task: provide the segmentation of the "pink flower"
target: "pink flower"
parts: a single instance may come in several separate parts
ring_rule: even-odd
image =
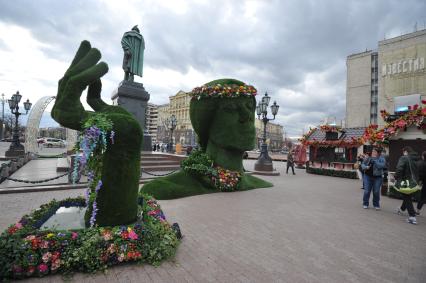
[[[138,238],[138,236],[133,230],[129,232],[128,237],[133,240],[137,240]]]
[[[36,237],[35,235],[30,235],[26,237],[25,240],[30,241],[34,240]]]
[[[44,254],[43,253],[42,260],[44,263],[48,263],[50,260],[52,256],[53,255],[49,252],[48,252]]]
[[[71,235],[72,240],[74,240],[78,238],[78,233],[74,232],[72,232]]]
[[[123,258],[125,258],[123,253],[121,253],[118,258],[118,261],[121,262],[125,259]]]
[[[52,271],[57,269],[59,268],[61,264],[61,260],[59,259],[57,259],[53,261],[51,267]]]
[[[103,232],[103,237],[105,241],[111,240],[113,238],[111,232],[106,230],[106,231]]]
[[[49,247],[49,242],[45,240],[43,240],[42,242],[41,240],[40,246],[41,248],[46,249]]]
[[[44,273],[48,271],[48,267],[47,265],[43,263],[44,264],[40,264],[38,267],[38,269],[40,273]]]
[[[15,227],[19,229],[21,229],[23,227],[21,223],[19,222],[15,224]]]

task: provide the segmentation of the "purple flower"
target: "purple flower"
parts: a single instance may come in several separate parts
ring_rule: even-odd
[[[90,227],[93,227],[96,221],[96,217],[98,209],[97,206],[96,199],[93,203],[92,209],[92,213],[89,223],[90,221]]]
[[[112,130],[111,129],[110,135],[111,143],[114,144],[114,140],[115,132]]]
[[[86,206],[90,205],[89,204],[90,196],[90,188],[88,188],[85,193]]]
[[[95,189],[95,191],[97,194],[100,189],[102,185],[102,181],[100,180],[99,180],[97,185]]]

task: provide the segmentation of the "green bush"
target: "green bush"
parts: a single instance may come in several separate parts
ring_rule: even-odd
[[[358,175],[357,175],[356,171],[349,171],[339,170],[320,168],[314,168],[307,166],[306,168],[306,172],[312,174],[322,175],[335,177],[339,177],[353,179],[358,179]]]

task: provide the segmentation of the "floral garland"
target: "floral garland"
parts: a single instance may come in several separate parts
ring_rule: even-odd
[[[257,89],[250,85],[244,85],[240,86],[236,85],[225,85],[217,84],[213,86],[209,86],[203,85],[204,86],[194,88],[189,94],[193,99],[214,98],[231,98],[244,97],[244,96],[248,97],[257,96]]]
[[[316,128],[309,128],[309,131],[300,138],[299,141],[303,144],[305,144],[310,136],[318,129]]]
[[[364,142],[363,138],[362,137],[358,138],[351,137],[351,139],[349,140],[317,140],[315,139],[311,140],[307,140],[303,142],[303,145],[307,146],[322,147],[343,147],[348,148],[357,147],[363,144]]]
[[[343,147],[347,148],[358,147],[364,143],[363,137],[356,138],[352,136],[350,140],[339,139],[341,140],[315,140],[317,139],[308,140],[309,138],[318,128],[310,128],[308,132],[304,135],[299,140],[304,146],[325,147]],[[327,125],[321,125],[319,129],[322,131],[329,132],[329,131],[334,132],[341,132],[344,130],[340,127]]]
[[[194,150],[189,157],[181,162],[181,166],[184,171],[190,174],[208,178],[215,188],[221,191],[233,191],[238,190],[242,178],[242,174],[238,171],[233,171],[223,168],[219,166],[214,166],[213,161],[209,155],[199,150]]]
[[[96,201],[98,193],[102,186],[101,176],[102,172],[102,159],[103,155],[107,149],[108,143],[108,133],[111,144],[114,144],[114,138],[115,134],[113,130],[113,123],[102,113],[94,113],[84,124],[83,129],[84,127],[83,135],[80,136],[76,147],[82,152],[81,155],[77,156],[77,162],[74,163],[73,174],[72,174],[74,184],[78,174],[80,164],[82,168],[87,167],[88,183],[88,188],[86,192],[86,203],[88,207],[91,203],[91,215],[89,223],[92,228],[96,222],[96,217],[98,210]]]
[[[365,130],[364,134],[363,139],[373,144],[378,143],[384,143],[388,142],[389,138],[399,133],[399,131],[404,130],[413,125],[416,125],[418,129],[426,129],[425,116],[426,118],[426,107],[422,108],[415,107],[416,109],[408,112],[397,119],[386,124],[383,128],[379,129],[377,125],[371,125]],[[384,119],[389,117],[389,113],[382,109],[381,114]]]
[[[84,198],[70,198],[60,201],[54,200],[28,215],[23,216],[20,221],[10,227],[0,235],[0,279],[12,278],[17,279],[34,276],[44,276],[50,273],[69,273],[76,271],[94,272],[98,270],[104,270],[109,266],[132,261],[147,262],[155,265],[174,254],[179,242],[175,232],[167,221],[160,207],[154,199],[147,195],[141,194],[139,198],[139,205],[140,213],[143,217],[138,223],[126,226],[106,227],[96,227],[71,231],[59,231],[49,230],[43,231],[39,229],[48,218],[55,213],[58,207],[85,206]]]
[[[342,132],[342,128],[340,126],[332,125],[325,124],[320,126],[320,130],[326,132]]]

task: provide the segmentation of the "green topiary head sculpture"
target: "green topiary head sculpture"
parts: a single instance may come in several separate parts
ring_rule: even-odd
[[[210,82],[202,86],[194,89],[191,93],[192,98],[190,104],[190,118],[195,132],[197,133],[202,150],[209,154],[213,159],[216,164],[230,170],[243,171],[242,162],[242,156],[244,151],[253,149],[255,142],[255,129],[254,125],[256,101],[254,97],[257,93],[255,88],[235,79],[222,79]]]

